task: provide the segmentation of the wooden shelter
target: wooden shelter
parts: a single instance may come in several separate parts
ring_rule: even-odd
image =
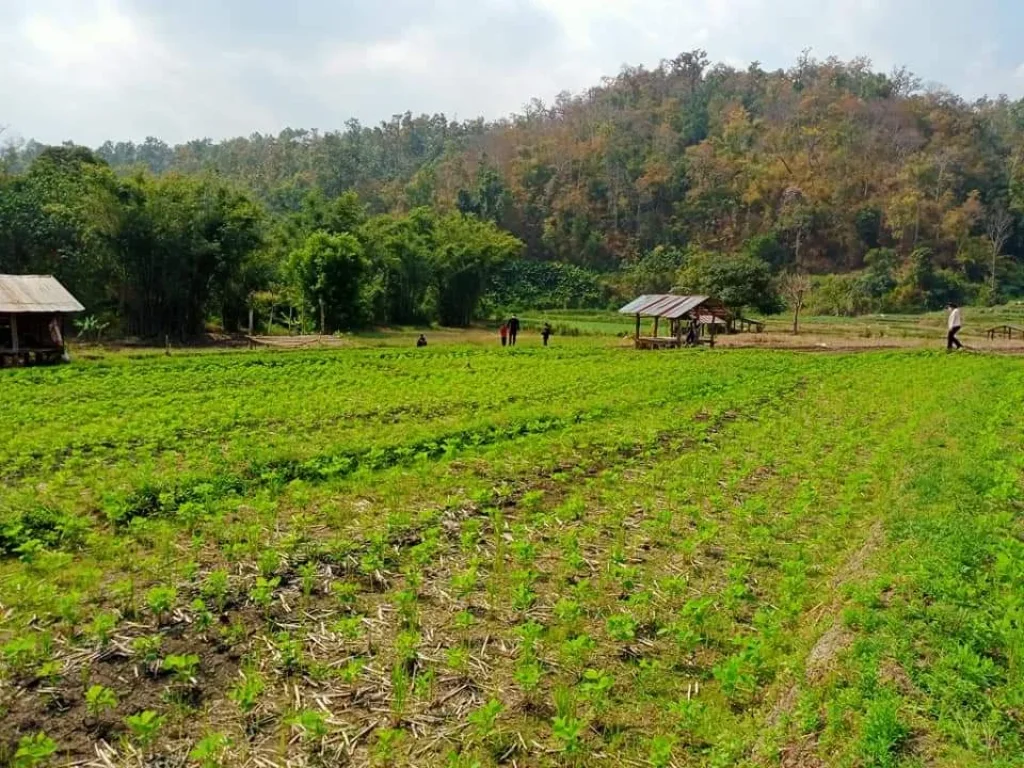
[[[53,277],[48,275],[0,275],[0,366],[15,364],[54,363],[65,359],[66,349],[64,339],[65,319],[68,314],[84,311],[84,307]]]
[[[1024,338],[1024,329],[1014,325],[1004,324],[988,329],[986,333],[989,339],[995,339],[997,335],[1012,340],[1015,334],[1019,335],[1022,338]]]
[[[634,343],[638,349],[678,348],[690,344],[707,343],[713,346],[717,329],[729,327],[733,316],[721,301],[707,296],[682,296],[670,294],[642,295],[619,310],[620,314],[634,315],[636,319]],[[650,336],[641,335],[643,318],[653,318],[652,332]],[[659,327],[662,320],[667,321],[669,336],[659,336]]]

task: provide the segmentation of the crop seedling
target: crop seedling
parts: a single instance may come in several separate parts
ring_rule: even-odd
[[[190,608],[193,612],[196,629],[200,632],[206,632],[214,624],[214,616],[209,610],[205,602],[201,598],[197,598],[191,603]]]
[[[376,733],[376,742],[373,755],[375,765],[384,766],[390,765],[395,758],[397,750],[405,739],[406,734],[404,730],[396,728],[379,728]]]
[[[257,671],[251,671],[243,675],[242,679],[229,693],[229,698],[237,704],[242,713],[247,715],[253,712],[257,706],[265,686],[263,679]]]
[[[339,673],[339,678],[345,683],[350,685],[356,683],[361,677],[366,666],[366,660],[357,657],[350,660],[341,669]]]
[[[328,734],[328,726],[323,714],[314,710],[302,710],[291,716],[288,721],[292,728],[299,732],[307,743],[319,742]]]
[[[268,611],[273,601],[274,593],[280,584],[280,577],[275,577],[269,580],[261,576],[257,578],[255,584],[249,592],[249,596],[254,605],[260,608],[265,612]]]
[[[38,732],[32,735],[23,736],[19,741],[14,757],[13,765],[17,768],[35,768],[48,762],[53,754],[57,752],[58,745],[43,732]]]
[[[331,592],[341,605],[347,607],[354,605],[360,592],[360,588],[358,584],[352,582],[340,581],[336,581],[331,584],[330,588]]]
[[[105,713],[114,710],[118,705],[118,699],[116,693],[110,688],[100,685],[92,685],[86,692],[85,696],[86,708],[89,715],[94,718],[98,718]]]
[[[314,563],[305,563],[297,570],[301,580],[301,586],[304,597],[309,598],[314,592],[316,588],[317,568]]]
[[[569,755],[578,755],[583,749],[583,737],[587,728],[587,722],[575,716],[575,702],[569,689],[560,686],[554,692],[555,715],[552,720],[552,734],[560,749]]]
[[[132,642],[132,651],[146,664],[152,666],[157,664],[161,657],[161,651],[164,639],[163,635],[159,634],[152,635],[143,635],[135,638]]]
[[[469,652],[466,648],[460,647],[452,647],[446,653],[446,663],[449,668],[460,674],[465,674],[469,668]]]
[[[360,640],[364,634],[364,620],[362,616],[352,616],[337,620],[332,626],[332,630],[338,634],[344,639],[350,641]]]
[[[274,549],[266,549],[261,552],[258,561],[258,568],[260,575],[265,579],[271,579],[276,573],[281,566],[282,558],[280,554]]]
[[[229,579],[227,571],[217,569],[210,572],[203,583],[201,589],[202,596],[207,600],[211,601],[219,612],[223,612],[226,607],[229,590]]]
[[[200,661],[199,655],[189,654],[187,655],[169,655],[164,658],[161,663],[162,670],[170,674],[177,683],[183,685],[194,684]]]
[[[221,768],[227,764],[227,758],[226,754],[231,745],[230,739],[223,733],[215,732],[207,735],[196,744],[189,754],[190,759],[199,764],[201,768]]]
[[[117,616],[111,613],[101,612],[94,617],[89,627],[89,633],[95,640],[98,646],[105,647],[109,642],[112,634],[117,625]]]
[[[305,667],[305,656],[303,650],[303,643],[301,639],[293,637],[288,632],[282,632],[275,636],[274,645],[279,656],[281,668],[288,674],[300,673]]]
[[[158,624],[162,624],[175,605],[177,598],[177,590],[172,586],[164,585],[155,587],[150,590],[146,593],[146,604],[157,620]]]
[[[649,742],[649,749],[648,762],[655,768],[668,768],[671,764],[673,751],[675,745],[674,738],[669,735],[659,735],[651,738]]]
[[[137,744],[144,747],[151,745],[157,737],[164,724],[166,717],[151,710],[146,710],[125,718],[125,724]]]

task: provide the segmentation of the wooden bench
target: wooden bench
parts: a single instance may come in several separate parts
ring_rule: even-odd
[[[675,349],[688,346],[684,338],[682,341],[674,337],[646,337],[642,336],[635,338],[635,347],[638,349],[657,350],[664,349]],[[714,347],[714,337],[698,337],[690,346],[698,346],[704,344]]]
[[[661,349],[674,349],[680,346],[679,340],[674,337],[646,337],[642,336],[635,339],[636,348],[641,349],[650,349],[654,350]]]
[[[64,353],[63,349],[44,347],[39,348],[35,347],[20,347],[17,351],[10,349],[0,350],[0,367],[56,364],[62,361]]]

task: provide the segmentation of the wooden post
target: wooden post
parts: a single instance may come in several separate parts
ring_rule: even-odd
[[[655,316],[654,321],[654,326],[653,335],[656,339],[658,337],[659,319],[661,319],[657,316]]]
[[[636,315],[635,336],[635,341],[637,346],[639,346],[639,342],[641,331],[641,317],[639,313]]]
[[[248,315],[248,335],[252,336],[254,328],[254,310],[250,307]]]
[[[16,355],[19,351],[19,344],[17,324],[17,314],[10,314],[10,323],[12,339],[12,350]]]

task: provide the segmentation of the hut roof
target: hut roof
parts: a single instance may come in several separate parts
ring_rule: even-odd
[[[721,302],[708,296],[663,294],[641,295],[618,311],[622,314],[677,319],[685,316],[699,307],[706,312],[711,312],[720,316],[724,313],[725,309]]]
[[[68,313],[84,311],[84,306],[78,302],[55,277],[47,275],[0,275],[0,313]]]

